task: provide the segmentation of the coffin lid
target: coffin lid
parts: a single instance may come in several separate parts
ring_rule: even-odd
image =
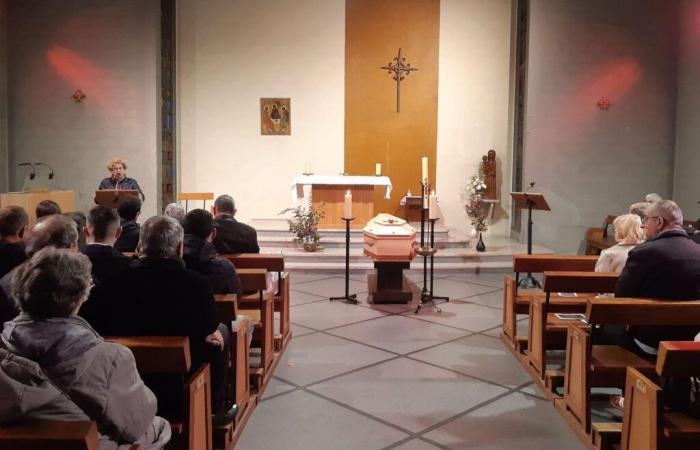
[[[415,236],[416,230],[403,219],[394,216],[386,213],[380,213],[368,222],[362,231],[378,236]]]

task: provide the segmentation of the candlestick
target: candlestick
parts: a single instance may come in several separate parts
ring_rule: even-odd
[[[427,184],[428,178],[428,157],[422,157],[421,162],[421,178],[424,184]]]
[[[375,176],[381,176],[381,163],[376,163],[375,166]]]
[[[348,218],[346,219],[352,218],[352,195],[350,190],[348,190],[344,198],[344,218]]]

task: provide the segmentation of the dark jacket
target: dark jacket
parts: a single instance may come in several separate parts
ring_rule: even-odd
[[[0,327],[5,322],[14,319],[19,314],[19,310],[11,297],[12,279],[14,268],[13,270],[4,275],[0,280]]]
[[[683,230],[669,230],[662,233],[644,243],[638,245],[629,252],[628,259],[616,283],[615,297],[627,297],[681,300],[693,300],[700,299],[700,246],[691,240]],[[699,326],[694,328],[650,327],[638,327],[633,333],[635,338],[652,347],[657,347],[660,340],[692,339],[695,333],[700,330]]]
[[[145,196],[142,191],[138,183],[135,179],[127,177],[115,183],[110,176],[102,180],[98,188],[100,190],[107,190],[111,189],[116,190],[137,190],[139,193],[143,201],[145,201]]]
[[[187,268],[195,271],[206,277],[209,282],[214,294],[227,294],[231,293],[242,296],[242,289],[240,280],[233,264],[228,260],[219,256],[218,255],[214,246],[209,242],[201,237],[189,234],[185,234],[184,239],[184,254],[183,259]]]
[[[255,229],[250,226],[237,221],[233,216],[221,214],[214,219],[214,225],[217,229],[217,233],[213,243],[219,254],[248,253],[259,253],[260,249],[257,240],[257,234]]]
[[[156,397],[144,384],[138,373],[133,355],[129,349],[118,344],[105,341],[80,317],[54,318],[36,320],[25,314],[20,314],[16,319],[4,325],[0,347],[0,422],[12,422],[35,419],[70,420],[95,420],[101,436],[100,445],[101,450],[127,448],[126,442],[137,442],[144,449],[159,449],[170,439],[170,427],[166,421],[155,416],[157,406]]]
[[[119,252],[135,252],[139,240],[140,226],[138,223],[130,221],[126,221],[121,223],[122,231],[114,246]]]
[[[23,243],[11,243],[3,241],[0,241],[0,277],[1,277],[8,273],[17,266],[23,263],[27,258]]]

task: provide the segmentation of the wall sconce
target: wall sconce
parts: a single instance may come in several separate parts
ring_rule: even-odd
[[[597,102],[597,106],[602,110],[607,111],[611,105],[609,99],[606,97],[601,97],[601,99]]]
[[[84,98],[86,98],[86,95],[79,89],[77,90],[76,90],[72,96],[74,99],[76,103],[81,103]]]

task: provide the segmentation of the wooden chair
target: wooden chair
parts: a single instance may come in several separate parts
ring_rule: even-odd
[[[590,393],[592,387],[624,387],[627,367],[632,367],[646,375],[653,374],[654,363],[616,345],[591,345],[597,325],[611,325],[615,324],[637,326],[651,325],[668,326],[692,326],[700,323],[700,301],[679,301],[644,299],[610,298],[593,298],[588,300],[586,316],[589,327],[573,326],[568,327],[564,390],[563,398],[554,400],[555,405],[571,423],[576,424],[587,434],[591,432]]]
[[[206,363],[188,377],[191,366],[189,337],[153,336],[139,336],[137,337],[108,337],[104,339],[122,344],[130,349],[134,355],[138,369],[141,374],[176,375],[182,377],[185,403],[181,417],[168,417],[172,430],[172,438],[169,448],[174,448],[194,450],[212,450],[211,396],[210,367]]]
[[[513,269],[516,277],[505,275],[504,280],[504,291],[503,324],[501,337],[509,349],[515,352],[523,350],[528,342],[526,337],[517,336],[517,314],[529,314],[530,301],[533,296],[545,296],[542,290],[519,290],[518,285],[522,274],[533,273],[542,273],[546,271],[582,271],[593,272],[598,258],[594,256],[562,255],[513,255]],[[550,300],[554,303],[560,303],[557,295]],[[565,309],[567,304],[565,300],[561,307]]]
[[[566,338],[568,326],[577,323],[570,320],[564,320],[557,317],[555,313],[568,312],[577,312],[584,313],[586,309],[588,298],[601,293],[613,293],[618,277],[618,273],[592,272],[554,272],[544,271],[543,288],[544,296],[533,296],[530,305],[530,321],[528,330],[528,341],[527,362],[539,381],[551,391],[560,385],[559,380],[563,380],[563,373],[559,371],[546,371],[546,350],[561,349],[566,349]],[[560,293],[576,293],[576,297],[559,296],[556,304],[550,302],[552,296]]]
[[[214,194],[210,192],[201,192],[203,193],[198,192],[186,193],[182,192],[177,194],[177,201],[185,201],[185,211],[188,212],[188,201],[192,200],[193,201],[203,201],[203,208],[201,209],[206,209],[206,200],[214,200]]]
[[[89,421],[65,421],[43,420],[33,420],[21,424],[0,426],[0,450],[99,450],[99,437],[95,422]],[[135,445],[129,450],[139,450],[139,446]]]
[[[274,272],[278,274],[278,282],[277,289],[275,293],[274,306],[275,312],[280,312],[280,322],[279,333],[275,333],[274,338],[274,350],[280,352],[287,344],[291,336],[290,313],[290,274],[284,271],[284,258],[282,255],[264,254],[241,253],[242,254],[228,254],[220,255],[231,261],[237,269],[264,269],[268,272]]]
[[[586,255],[599,255],[604,250],[616,244],[613,236],[609,236],[608,232],[608,228],[618,216],[608,215],[605,220],[602,228],[588,228],[586,231]]]

